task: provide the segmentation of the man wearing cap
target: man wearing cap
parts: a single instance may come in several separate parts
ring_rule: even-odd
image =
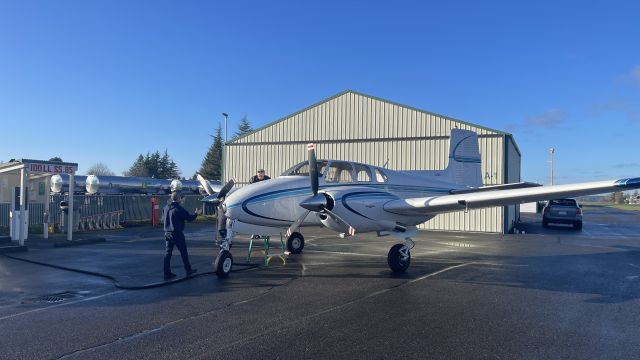
[[[177,247],[181,255],[182,260],[187,276],[194,274],[197,270],[192,268],[189,260],[185,238],[183,232],[185,225],[185,221],[193,221],[201,212],[200,208],[195,210],[195,214],[191,214],[179,204],[182,198],[177,191],[171,193],[170,200],[172,201],[163,208],[163,216],[166,245],[166,252],[164,258],[164,279],[169,280],[177,276],[172,273],[170,267],[170,262],[174,246]]]
[[[269,176],[265,175],[265,170],[263,169],[258,169],[257,172],[257,174],[253,176],[250,180],[250,183],[261,182],[259,181],[269,180],[270,178]]]

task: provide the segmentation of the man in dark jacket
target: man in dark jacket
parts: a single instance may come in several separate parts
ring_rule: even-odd
[[[263,169],[258,169],[256,175],[255,175],[250,179],[250,183],[261,182],[259,181],[269,180],[270,178],[269,176],[265,174],[265,170]]]
[[[192,268],[188,258],[187,246],[183,232],[185,225],[185,221],[193,221],[202,211],[197,208],[195,214],[190,214],[180,205],[181,197],[178,192],[172,192],[170,198],[172,202],[165,206],[163,210],[163,216],[166,245],[166,252],[164,258],[164,279],[167,280],[176,277],[176,274],[172,273],[170,267],[170,262],[174,246],[176,246],[180,252],[187,276],[194,274],[197,270]]]

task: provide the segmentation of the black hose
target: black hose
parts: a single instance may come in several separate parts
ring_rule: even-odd
[[[179,278],[175,278],[175,280],[159,282],[136,286],[130,286],[122,285],[112,276],[105,274],[85,270],[77,269],[51,264],[4,254],[1,255],[11,259],[62,270],[84,274],[104,278],[111,280],[116,288],[128,290],[141,290],[148,289],[170,285],[188,280],[197,277],[206,275],[217,274],[213,271],[198,273],[189,277]],[[234,270],[231,272],[238,272],[245,271],[259,267],[259,264],[243,263],[234,263],[233,266],[241,266],[245,268]]]

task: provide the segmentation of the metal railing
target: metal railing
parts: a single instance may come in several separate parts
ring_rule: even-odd
[[[74,208],[79,229],[101,228],[113,228],[124,222],[150,221],[152,212],[151,197],[157,197],[160,210],[169,202],[169,195],[74,195]],[[61,215],[60,202],[68,200],[68,196],[56,194],[51,196],[49,215],[49,224],[56,226],[60,225]],[[29,225],[43,224],[44,220],[44,203],[29,203]],[[203,204],[199,200],[203,197],[199,195],[183,195],[183,205],[190,213],[196,208],[202,208]],[[0,227],[9,227],[10,215],[10,203],[0,203]]]

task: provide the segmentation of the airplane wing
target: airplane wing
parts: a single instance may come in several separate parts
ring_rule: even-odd
[[[489,191],[485,190],[465,193],[440,196],[391,200],[384,205],[385,210],[392,213],[408,215],[417,215],[432,214],[469,209],[517,204],[528,202],[606,193],[640,188],[640,178],[628,178],[626,179],[581,183],[551,186],[530,187]]]

